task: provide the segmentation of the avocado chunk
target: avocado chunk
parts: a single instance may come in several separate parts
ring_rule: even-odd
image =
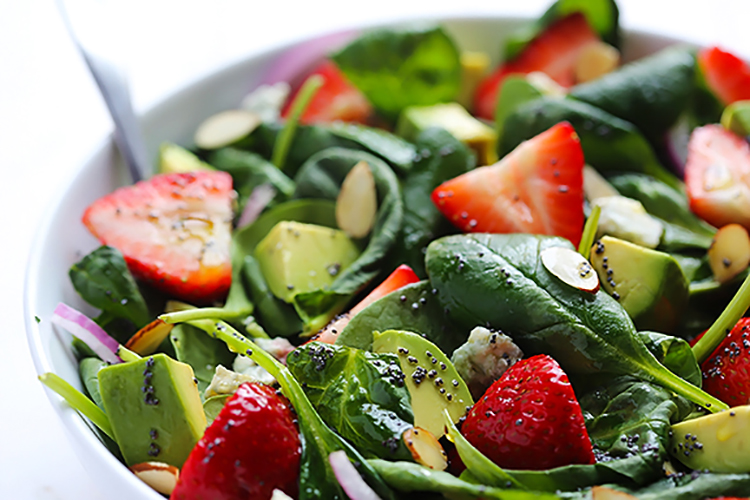
[[[341,271],[353,263],[359,255],[359,250],[352,240],[342,231],[321,226],[290,221],[280,221],[256,247],[255,255],[263,275],[272,293],[279,299],[289,302],[299,293],[309,292],[329,287]]]
[[[721,117],[721,124],[727,129],[742,137],[750,137],[750,100],[744,100],[735,102],[726,107]]]
[[[412,106],[407,108],[401,113],[396,129],[396,133],[406,139],[413,142],[421,132],[431,127],[438,127],[446,130],[476,153],[478,165],[488,165],[497,161],[496,149],[497,135],[492,128],[472,116],[464,107],[457,103],[442,103],[429,106]]]
[[[172,143],[162,143],[159,152],[158,168],[160,173],[178,173],[191,172],[201,170],[215,170],[212,166],[200,160],[196,155],[184,148]]]
[[[750,405],[735,407],[723,412],[712,414],[681,422],[672,426],[670,449],[671,455],[690,468],[718,473],[745,473],[750,472],[750,418]]]
[[[680,266],[674,258],[668,254],[647,248],[616,238],[605,236],[595,242],[591,250],[590,261],[599,276],[603,288],[625,308],[639,330],[651,330],[669,333],[676,328],[688,304],[689,292],[689,285]]]
[[[126,464],[131,465],[151,461],[160,461],[180,468],[203,433],[207,424],[192,368],[163,354],[157,354],[140,360],[104,367],[98,373],[101,398]]]
[[[444,435],[444,427],[442,410],[447,409],[454,423],[459,421],[474,404],[468,388],[446,355],[434,344],[416,333],[394,330],[374,332],[373,351],[377,353],[390,353],[397,354],[402,371],[406,377],[406,385],[411,397],[412,408],[414,413],[414,425],[430,432],[438,439]]]
[[[460,56],[461,70],[461,82],[457,100],[461,105],[468,109],[472,107],[475,93],[478,86],[488,72],[490,65],[490,58],[487,53],[475,51],[463,51]]]

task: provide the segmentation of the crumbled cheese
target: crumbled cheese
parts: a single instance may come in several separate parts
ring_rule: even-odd
[[[204,392],[204,399],[218,395],[233,394],[242,383],[247,382],[261,382],[269,384],[273,383],[274,379],[264,370],[266,376],[265,380],[260,377],[264,374],[258,374],[259,376],[253,373],[239,373],[225,368],[221,365],[217,365],[211,382]]]
[[[621,196],[610,196],[594,199],[593,204],[602,207],[598,224],[597,237],[608,235],[618,238],[649,248],[657,248],[664,228],[661,222],[649,215],[643,206],[639,201]]]
[[[523,357],[522,351],[512,341],[506,334],[495,332],[483,327],[477,327],[472,330],[466,343],[454,351],[451,360],[459,374],[466,383],[475,399],[479,398],[493,382],[499,378],[511,366]]]
[[[259,116],[263,122],[273,122],[278,121],[281,110],[290,92],[290,87],[288,83],[284,82],[279,82],[272,85],[262,85],[247,95],[241,102],[241,108],[255,113]]]
[[[255,380],[272,386],[276,381],[270,373],[249,358],[238,354],[233,363],[233,370],[239,374],[247,376]]]

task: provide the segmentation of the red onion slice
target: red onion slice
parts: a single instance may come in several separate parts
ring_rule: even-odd
[[[338,481],[344,491],[351,500],[381,500],[377,494],[362,478],[343,450],[339,450],[331,453],[329,456],[329,462]]]
[[[266,207],[273,199],[277,192],[271,184],[266,183],[255,187],[248,198],[237,224],[237,230],[254,222]]]
[[[71,307],[63,303],[59,303],[54,311],[51,319],[52,323],[58,325],[78,338],[85,343],[104,361],[114,364],[121,363],[122,361],[117,354],[120,344],[110,336],[97,324],[82,313]]]

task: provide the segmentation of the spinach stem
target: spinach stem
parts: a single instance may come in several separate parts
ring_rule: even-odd
[[[734,327],[750,306],[750,273],[745,279],[738,291],[718,318],[711,326],[697,343],[692,348],[694,354],[699,364],[700,364],[708,358]]]
[[[38,377],[40,381],[63,398],[70,406],[82,414],[90,420],[103,432],[112,439],[116,441],[110,422],[107,416],[100,408],[81,392],[76,389],[63,379],[54,373],[49,372],[43,374]]]
[[[324,84],[325,80],[321,75],[313,75],[306,80],[299,91],[291,105],[291,110],[284,126],[277,137],[273,149],[271,162],[278,168],[283,171],[284,166],[291,144],[293,137],[301,116],[320,87]]]
[[[587,259],[590,259],[591,248],[593,245],[597,230],[601,209],[600,205],[595,205],[592,210],[591,213],[586,221],[578,248],[578,252]]]
[[[200,308],[186,309],[165,314],[160,316],[161,320],[169,324],[199,320],[211,319],[216,320],[229,320],[238,318],[236,314],[222,308],[210,307],[205,308]],[[254,338],[270,338],[266,332],[257,323],[253,322],[247,326],[248,333]]]
[[[729,409],[728,405],[678,376],[673,373],[668,369],[662,366],[662,369],[657,371],[650,369],[649,373],[654,379],[654,381],[684,397],[694,403],[703,407],[713,413],[717,413]]]

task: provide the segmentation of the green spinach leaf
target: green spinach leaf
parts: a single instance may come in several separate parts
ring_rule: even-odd
[[[454,100],[459,92],[461,76],[460,52],[451,38],[440,26],[405,30],[382,29],[366,33],[331,57],[354,85],[359,88],[382,115],[394,121],[404,108],[414,105],[429,105]]]
[[[562,246],[572,249],[570,243],[562,238],[530,235],[476,235],[447,236],[429,245],[426,264],[431,283],[438,291],[438,298],[456,323],[468,329],[478,324],[487,324],[506,332],[527,355],[545,353],[554,357],[568,374],[610,373],[616,375],[632,374],[642,380],[659,384],[672,390],[698,404],[719,411],[727,408],[724,404],[671,372],[657,361],[636,334],[633,324],[624,309],[605,292],[590,293],[565,284],[541,264],[540,253],[546,248]]]
[[[127,267],[122,253],[113,247],[102,246],[87,255],[80,261],[72,266],[69,271],[69,276],[74,287],[84,300],[93,306],[100,309],[109,319],[116,318],[128,319],[137,329],[145,326],[150,320],[150,315],[146,304],[131,273]]]
[[[294,299],[295,308],[311,330],[316,330],[323,326],[344,307],[348,299],[362,288],[380,272],[380,266],[395,243],[401,228],[403,217],[403,203],[397,178],[388,165],[376,157],[365,152],[334,148],[330,148],[311,157],[300,170],[295,179],[297,183],[296,198],[317,198],[335,200],[345,177],[354,166],[361,161],[367,162],[375,179],[378,195],[378,208],[375,223],[365,249],[355,262],[341,272],[331,285],[331,289],[297,294]]]
[[[674,373],[697,387],[702,387],[702,372],[690,345],[684,339],[661,333],[646,331],[642,331],[637,333],[643,343],[659,362],[668,368]]]
[[[191,325],[181,324],[174,327],[170,333],[170,338],[175,350],[177,360],[190,365],[193,369],[201,396],[212,380],[216,366],[220,364],[226,368],[231,369],[235,355],[228,351],[223,343],[207,336]]]
[[[509,37],[505,42],[504,57],[507,60],[513,59],[535,38],[548,26],[558,19],[575,12],[583,13],[590,26],[598,33],[602,40],[616,47],[620,45],[619,20],[619,10],[614,0],[557,0],[538,20],[523,27]]]
[[[443,182],[458,176],[476,167],[475,157],[469,148],[447,131],[439,128],[429,128],[418,135],[416,141],[419,156],[412,169],[402,183],[404,206],[404,220],[402,234],[398,240],[392,255],[392,259],[396,265],[404,263],[410,266],[416,274],[422,277],[426,276],[424,265],[424,253],[428,243],[437,237],[455,232],[455,228],[437,209],[431,199],[431,192]]]
[[[568,121],[573,125],[580,138],[586,161],[602,173],[623,171],[646,173],[679,190],[683,189],[681,182],[661,165],[649,143],[634,125],[592,105],[569,98],[541,97],[518,107],[505,121],[503,135],[499,144],[499,152],[500,158],[508,153],[522,142],[537,135],[562,121]]]
[[[397,356],[390,354],[378,354],[348,347],[317,342],[312,342],[298,348],[287,357],[287,364],[291,372],[302,385],[308,398],[325,422],[351,443],[366,457],[375,457],[389,459],[411,460],[411,453],[405,446],[402,436],[403,432],[413,427],[414,420],[409,393],[404,383],[404,374],[400,368]]]
[[[685,194],[648,175],[632,173],[613,175],[607,179],[622,195],[640,201],[649,214],[657,218],[663,223],[665,229],[659,248],[669,252],[681,251],[696,248],[705,250],[709,247],[716,230],[693,214],[688,205],[688,201]]]
[[[407,285],[377,300],[355,315],[341,332],[336,340],[337,344],[371,351],[374,331],[403,330],[421,334],[434,343],[444,352],[449,354],[468,339],[469,331],[453,326],[447,318],[441,305],[435,296],[435,291],[428,280]]]
[[[695,57],[692,49],[678,47],[663,50],[652,55],[627,64],[616,70],[590,82],[576,86],[571,90],[570,97],[599,108],[638,127],[643,134],[656,144],[661,142],[665,133],[673,126],[688,107],[694,86]]]

